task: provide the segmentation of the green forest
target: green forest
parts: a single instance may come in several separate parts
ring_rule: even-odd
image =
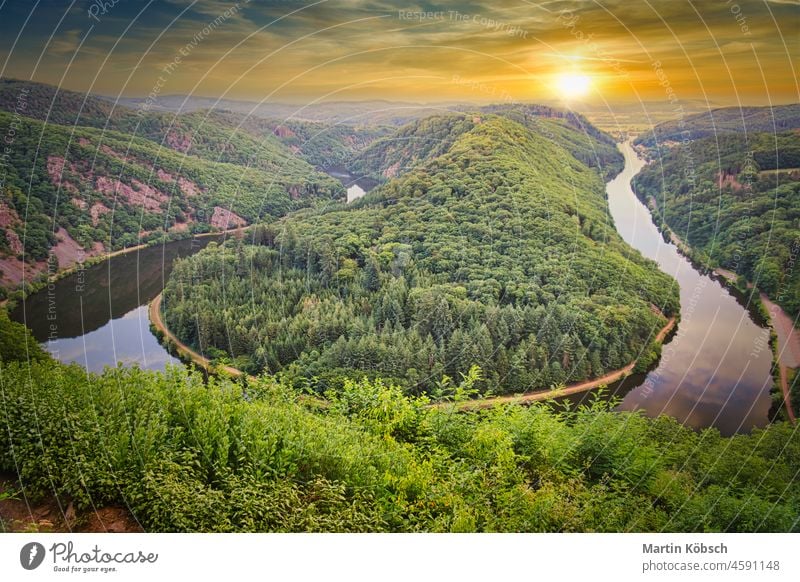
[[[684,142],[733,134],[752,134],[763,133],[776,134],[800,127],[800,104],[795,103],[787,105],[777,105],[768,107],[750,106],[724,107],[657,124],[652,130],[644,133],[635,142],[651,148],[671,142]]]
[[[0,110],[10,111],[19,110],[20,95],[24,95],[24,110],[19,114],[56,125],[87,127],[124,133],[151,141],[179,152],[214,162],[221,162],[253,167],[278,175],[278,182],[289,186],[307,181],[327,180],[308,165],[321,168],[344,163],[377,137],[389,132],[389,128],[377,126],[356,127],[294,120],[279,121],[225,111],[205,110],[177,113],[131,108],[94,96],[61,89],[48,85],[9,79],[0,79]]]
[[[781,133],[727,134],[701,139],[680,146],[656,148],[649,153],[654,160],[634,180],[634,189],[642,201],[650,205],[656,221],[665,224],[692,248],[693,258],[706,265],[721,266],[742,276],[741,287],[747,282],[753,283],[794,316],[800,313],[800,270],[795,265],[800,247],[800,142],[796,130]]]
[[[0,315],[0,337],[16,340],[0,343],[0,470],[18,474],[22,489],[15,492],[32,502],[55,496],[64,508],[72,501],[79,514],[108,506],[125,506],[148,532],[294,531],[359,532],[542,532],[625,531],[736,532],[798,531],[800,438],[788,423],[777,423],[748,435],[723,438],[713,429],[696,432],[667,417],[652,419],[633,413],[617,413],[601,402],[571,410],[538,404],[528,407],[507,405],[476,413],[429,407],[427,398],[408,395],[392,382],[373,380],[348,381],[326,394],[329,405],[320,409],[284,380],[267,375],[246,384],[203,376],[179,366],[160,373],[120,367],[96,376],[75,365],[58,364],[43,354],[24,328]],[[480,373],[475,368],[449,392],[454,400],[470,393]]]
[[[328,176],[313,173],[309,165],[294,157],[291,165],[276,160],[270,170],[265,165],[247,167],[242,157],[241,165],[212,161],[184,154],[141,138],[134,138],[127,134],[90,128],[62,126],[0,112],[0,132],[5,134],[13,130],[14,146],[4,159],[5,183],[0,200],[21,218],[12,226],[20,240],[24,240],[27,259],[44,260],[54,242],[53,232],[61,225],[86,250],[97,240],[113,250],[141,243],[183,222],[192,233],[210,229],[215,207],[226,208],[247,221],[281,216],[295,209],[312,204],[318,199],[331,200],[345,195],[341,184]],[[8,252],[8,238],[4,237],[0,245]],[[259,149],[240,155],[258,157]]]
[[[622,240],[610,216],[604,184],[624,167],[615,142],[578,114],[535,105],[495,105],[459,112],[377,112],[370,125],[264,118],[226,111],[140,112],[108,100],[23,81],[1,80],[0,133],[14,138],[2,167],[0,259],[23,254],[28,261],[52,260],[59,226],[87,250],[100,241],[110,250],[221,228],[220,210],[229,208],[248,230],[176,262],[163,290],[162,315],[170,332],[212,361],[212,376],[186,365],[155,372],[121,364],[97,374],[55,360],[0,306],[0,472],[16,478],[0,498],[73,505],[81,520],[102,507],[124,508],[149,532],[800,532],[800,435],[788,421],[724,439],[716,429],[692,430],[671,417],[619,411],[604,387],[579,406],[566,402],[494,403],[473,410],[471,398],[556,389],[630,366],[635,374],[652,369],[662,354],[655,336],[680,312],[678,283]],[[798,110],[791,107],[742,111],[751,132],[740,136],[735,115],[727,110],[693,118],[695,141],[676,146],[685,128],[667,123],[639,141],[652,160],[633,184],[656,218],[692,246],[695,260],[736,271],[794,314],[800,313],[800,280],[794,265],[800,245],[800,152],[796,132],[767,133],[769,121],[791,130]],[[347,204],[342,183],[322,171],[334,165],[379,182],[366,196]],[[218,363],[247,372],[234,379]],[[401,127],[384,125],[397,117],[412,121]],[[0,519],[0,532],[17,527]],[[355,105],[339,111],[349,120]]]
[[[574,157],[589,167],[598,171],[607,179],[621,171],[623,164],[614,142],[610,137],[593,126],[582,116],[573,112],[566,113],[549,107],[536,105],[491,105],[476,109],[473,115],[435,114],[404,126],[389,135],[379,136],[355,153],[348,165],[353,172],[380,180],[398,176],[431,159],[447,152],[462,133],[469,131],[485,115],[502,116],[529,129],[541,138],[548,139],[570,152]]]
[[[541,118],[527,126],[505,116],[453,114],[424,119],[398,131],[398,141],[377,140],[365,152],[387,142],[380,158],[383,164],[416,159],[412,168],[353,204],[299,211],[280,221],[256,228],[245,243],[213,246],[177,264],[164,291],[165,322],[178,337],[201,352],[250,372],[282,372],[295,384],[321,392],[364,376],[392,380],[410,395],[435,392],[442,377],[459,378],[477,364],[483,372],[474,388],[481,393],[513,393],[555,387],[562,383],[600,376],[638,359],[644,367],[659,357],[653,338],[679,307],[676,283],[622,241],[610,221],[601,177],[607,168],[592,169],[573,151],[581,142],[587,155],[596,140],[562,119]],[[439,141],[408,141],[407,136],[433,131]]]

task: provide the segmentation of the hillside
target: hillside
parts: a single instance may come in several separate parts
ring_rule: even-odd
[[[600,375],[623,366],[644,353],[651,358],[649,341],[679,307],[674,282],[622,242],[610,222],[601,175],[574,157],[568,148],[574,142],[540,134],[503,116],[437,116],[401,129],[398,135],[421,135],[423,144],[400,152],[417,154],[411,169],[351,205],[299,212],[255,233],[256,246],[212,247],[176,265],[164,293],[167,326],[185,342],[216,358],[229,357],[238,368],[281,372],[321,390],[364,375],[394,378],[410,392],[434,392],[442,375],[458,378],[477,363],[486,377],[476,385],[483,391],[521,392]],[[425,140],[426,127],[436,137]]]
[[[262,219],[281,216],[292,210],[312,204],[317,198],[332,199],[343,195],[340,183],[328,177],[308,172],[311,166],[294,157],[295,166],[273,165],[272,170],[222,163],[184,154],[146,139],[119,132],[41,122],[11,113],[0,112],[0,133],[13,136],[13,142],[3,158],[3,186],[0,192],[1,221],[0,254],[3,286],[17,285],[22,278],[23,259],[29,262],[29,279],[47,268],[45,262],[51,250],[60,268],[73,263],[81,256],[119,249],[158,238],[164,230],[179,237],[181,233],[233,227]]]
[[[544,106],[520,105],[496,105],[477,109],[475,113],[458,113],[435,115],[409,124],[392,134],[376,140],[355,156],[351,164],[352,171],[379,179],[393,178],[413,168],[419,163],[446,152],[460,135],[470,130],[487,115],[502,116],[520,124],[566,149],[578,160],[610,177],[622,169],[622,158],[610,137],[592,126],[586,119],[578,115]]]
[[[652,131],[646,132],[637,138],[635,144],[650,147],[668,142],[676,142],[687,141],[731,133],[748,134],[763,132],[774,133],[800,127],[800,103],[770,107],[731,107],[715,109],[707,112],[688,116],[681,120],[668,121],[655,126]]]
[[[107,369],[101,376],[51,361],[26,334],[26,330],[0,313],[0,339],[14,337],[14,345],[0,341],[0,389],[5,399],[0,411],[0,470],[18,476],[15,491],[29,506],[49,500],[60,507],[63,518],[27,526],[0,519],[0,531],[72,530],[98,511],[115,510],[150,532],[568,532],[604,531],[753,532],[797,531],[800,490],[795,472],[800,463],[800,437],[789,423],[780,423],[729,440],[714,431],[695,432],[665,415],[653,420],[634,413],[616,413],[600,403],[567,412],[543,405],[498,407],[478,413],[456,413],[453,408],[426,407],[427,399],[404,396],[398,387],[379,381],[348,382],[329,394],[330,406],[316,409],[285,381],[266,376],[242,385],[230,380],[204,377],[181,366],[160,374],[132,368]],[[474,374],[452,390],[469,394]],[[38,359],[32,363],[20,347],[29,342]],[[0,495],[0,517],[7,503]]]
[[[638,196],[653,209],[657,221],[664,223],[692,248],[695,259],[705,264],[723,267],[742,276],[741,287],[750,281],[793,315],[800,313],[800,271],[795,266],[800,244],[798,226],[800,222],[800,135],[796,130],[776,133],[727,134],[696,140],[686,145],[654,150],[651,154],[655,159],[633,181]],[[687,174],[687,168],[693,168],[693,174]]]
[[[295,154],[316,168],[329,168],[333,166],[346,166],[362,150],[375,140],[391,133],[393,128],[386,126],[358,126],[286,119],[287,120],[268,119],[228,112],[214,112],[209,116],[233,127],[238,127],[258,138],[265,135],[274,135],[277,140]]]
[[[154,111],[180,113],[211,109],[218,111],[228,111],[257,118],[284,120],[293,120],[334,125],[366,126],[399,126],[449,110],[456,111],[472,106],[461,103],[434,103],[430,104],[411,102],[381,100],[329,101],[301,105],[268,101],[262,102],[210,98],[197,96],[175,95],[161,95],[151,104]],[[147,101],[143,98],[120,98],[118,102],[132,108],[137,108]]]
[[[50,85],[13,80],[0,80],[0,110],[15,111],[20,95],[24,95],[25,108],[20,114],[39,120],[66,126],[83,126],[121,132],[152,141],[181,153],[198,157],[214,162],[222,162],[254,167],[275,174],[277,181],[301,194],[305,184],[316,183],[323,189],[337,188],[335,181],[319,173],[299,156],[298,139],[288,144],[279,137],[278,122],[258,119],[251,120],[239,114],[202,110],[179,114],[137,110],[90,95],[59,89]],[[306,149],[320,157],[321,141],[330,148],[327,138],[331,134],[345,138],[348,132],[322,126],[317,133],[326,136],[313,139]],[[358,131],[351,128],[349,132],[354,151],[360,143]],[[349,155],[336,151],[335,156]],[[313,160],[312,165],[322,165]]]

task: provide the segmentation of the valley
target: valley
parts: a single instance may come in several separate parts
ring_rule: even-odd
[[[20,272],[28,287],[6,276],[10,318],[0,315],[0,386],[3,396],[0,471],[16,471],[26,498],[76,508],[67,516],[48,510],[46,522],[68,529],[85,528],[91,506],[105,507],[134,531],[791,531],[800,499],[791,470],[800,457],[792,423],[796,374],[785,365],[774,378],[773,351],[790,340],[771,343],[756,289],[782,304],[781,338],[792,337],[792,271],[747,290],[747,272],[730,288],[704,268],[737,269],[716,256],[680,206],[677,149],[640,140],[618,143],[579,114],[536,105],[497,105],[414,114],[412,119],[361,116],[358,126],[315,120],[247,119],[232,111],[150,112],[145,131],[119,106],[78,95],[62,94],[57,124],[44,122],[49,89],[38,87],[31,95],[45,95],[24,122],[5,113],[20,143],[4,193],[5,273]],[[769,171],[765,137],[754,138],[758,193],[771,194],[791,212],[793,136],[789,132],[779,141],[778,174]],[[717,186],[736,195],[743,170],[732,163]],[[679,234],[693,263],[668,241],[667,227]],[[791,215],[772,235],[790,245]],[[761,255],[785,267],[791,258],[760,250]],[[91,266],[82,261],[114,251],[126,251]],[[737,137],[721,137],[718,142],[738,153]],[[692,211],[711,213],[704,193]],[[697,136],[697,160],[710,146]],[[22,220],[33,209],[48,221]],[[187,140],[176,139],[175,127],[191,133]]]

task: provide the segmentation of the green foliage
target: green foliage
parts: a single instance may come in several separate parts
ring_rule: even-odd
[[[226,112],[213,113],[215,119],[221,120],[230,125],[236,126],[260,139],[276,139],[290,150],[307,162],[317,168],[329,168],[333,166],[347,166],[357,154],[375,140],[390,133],[392,128],[385,126],[354,126],[342,124],[334,124],[288,119],[282,121],[251,116],[244,116]]]
[[[644,202],[655,201],[655,220],[665,223],[692,248],[693,257],[703,263],[724,267],[742,275],[795,316],[800,310],[800,270],[796,265],[800,248],[800,182],[796,168],[800,167],[800,142],[795,131],[775,134],[722,135],[655,151],[656,161],[645,168],[634,180],[635,191]]]
[[[433,151],[426,140],[421,146],[420,157],[415,168],[352,204],[296,213],[277,224],[259,229],[251,245],[214,246],[176,265],[164,292],[166,323],[182,340],[207,352],[213,347],[243,359],[246,371],[283,371],[320,392],[340,386],[342,378],[385,377],[399,381],[409,393],[431,392],[440,377],[459,378],[477,364],[484,374],[474,387],[481,392],[521,392],[594,377],[629,364],[666,320],[653,306],[671,316],[679,308],[675,283],[621,240],[609,220],[601,177],[558,143],[574,143],[557,135],[577,133],[555,119],[550,138],[504,117],[490,116],[477,123],[467,117],[447,116],[414,123],[414,132],[428,128],[437,139]]]
[[[0,195],[0,202],[15,212],[18,219],[10,226],[24,243],[27,258],[43,260],[55,242],[53,232],[62,227],[87,250],[97,241],[112,249],[119,249],[157,238],[166,230],[181,223],[195,231],[209,231],[215,207],[229,209],[248,221],[280,216],[320,200],[339,196],[344,192],[337,181],[313,172],[312,168],[286,151],[286,159],[277,159],[256,148],[226,158],[241,164],[221,163],[183,154],[148,140],[117,132],[78,127],[70,128],[0,112],[0,134],[14,126],[14,143],[8,155],[6,188]],[[261,164],[245,167],[248,158],[263,160]],[[224,135],[218,135],[212,143],[223,146]],[[92,215],[96,205],[104,211]],[[129,197],[123,193],[126,189],[134,193]],[[7,237],[2,238],[8,250]]]
[[[165,233],[204,232],[211,230],[216,207],[230,210],[249,222],[281,216],[299,208],[344,197],[344,189],[338,181],[319,172],[297,156],[270,131],[256,136],[241,126],[243,119],[204,111],[182,114],[136,111],[96,98],[31,82],[0,80],[0,132],[12,140],[4,161],[4,186],[0,194],[0,207],[13,213],[0,230],[0,256],[10,256],[13,234],[23,243],[26,260],[43,261],[56,243],[55,233],[61,226],[87,251],[100,242],[110,251],[157,240]]]
[[[0,371],[0,470],[18,472],[24,495],[34,500],[51,494],[80,508],[115,504],[126,505],[149,531],[796,531],[800,489],[793,473],[800,462],[800,438],[789,424],[780,423],[746,436],[723,439],[713,429],[697,433],[668,418],[649,419],[634,413],[613,413],[602,403],[560,413],[545,405],[499,407],[475,414],[428,407],[424,399],[405,396],[394,384],[378,381],[346,382],[341,391],[329,393],[332,405],[315,411],[306,407],[291,388],[268,376],[249,383],[247,399],[242,397],[242,387],[229,380],[209,379],[179,367],[161,373],[119,368],[95,376],[78,367],[45,361],[26,364],[2,362]]]
[[[274,181],[286,189],[294,186],[307,192],[329,190],[338,186],[335,181],[319,173],[292,152],[291,147],[302,147],[302,157],[315,165],[324,166],[317,159],[332,158],[331,163],[341,163],[357,149],[385,130],[371,129],[358,130],[353,128],[291,121],[286,123],[295,139],[281,137],[275,134],[278,122],[226,112],[198,111],[177,114],[155,111],[139,111],[100,98],[27,81],[4,79],[0,81],[0,110],[19,111],[21,115],[54,124],[70,127],[88,127],[128,134],[132,137],[143,138],[181,153],[211,161],[250,167],[269,173]],[[22,94],[25,106],[23,111],[17,106]]]
[[[623,160],[610,137],[593,126],[584,118],[577,114],[539,105],[491,105],[479,109],[474,113],[458,113],[434,115],[409,124],[395,132],[374,141],[356,155],[349,164],[354,172],[380,179],[401,175],[430,160],[447,152],[461,135],[472,130],[486,119],[486,115],[504,117],[525,127],[543,139],[549,140],[568,151],[578,160],[608,178],[622,170]]]
[[[669,142],[680,142],[708,138],[716,138],[728,134],[744,134],[769,133],[773,134],[800,127],[800,104],[791,104],[766,107],[728,107],[688,116],[683,119],[661,123],[656,126],[652,132],[647,132],[638,138],[635,143],[652,147]]]
[[[29,330],[23,325],[10,320],[5,309],[0,308],[0,362],[27,362],[47,360],[49,357],[32,336]]]

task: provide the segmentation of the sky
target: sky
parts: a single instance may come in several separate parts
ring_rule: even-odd
[[[102,0],[63,2],[27,0],[0,0],[0,77],[28,79],[110,96],[142,97],[175,94],[293,103],[378,99],[421,102],[579,101],[598,104],[699,101],[724,105],[792,103],[800,101],[797,73],[800,66],[800,0],[551,0],[488,0],[425,2],[378,0],[256,1]]]

